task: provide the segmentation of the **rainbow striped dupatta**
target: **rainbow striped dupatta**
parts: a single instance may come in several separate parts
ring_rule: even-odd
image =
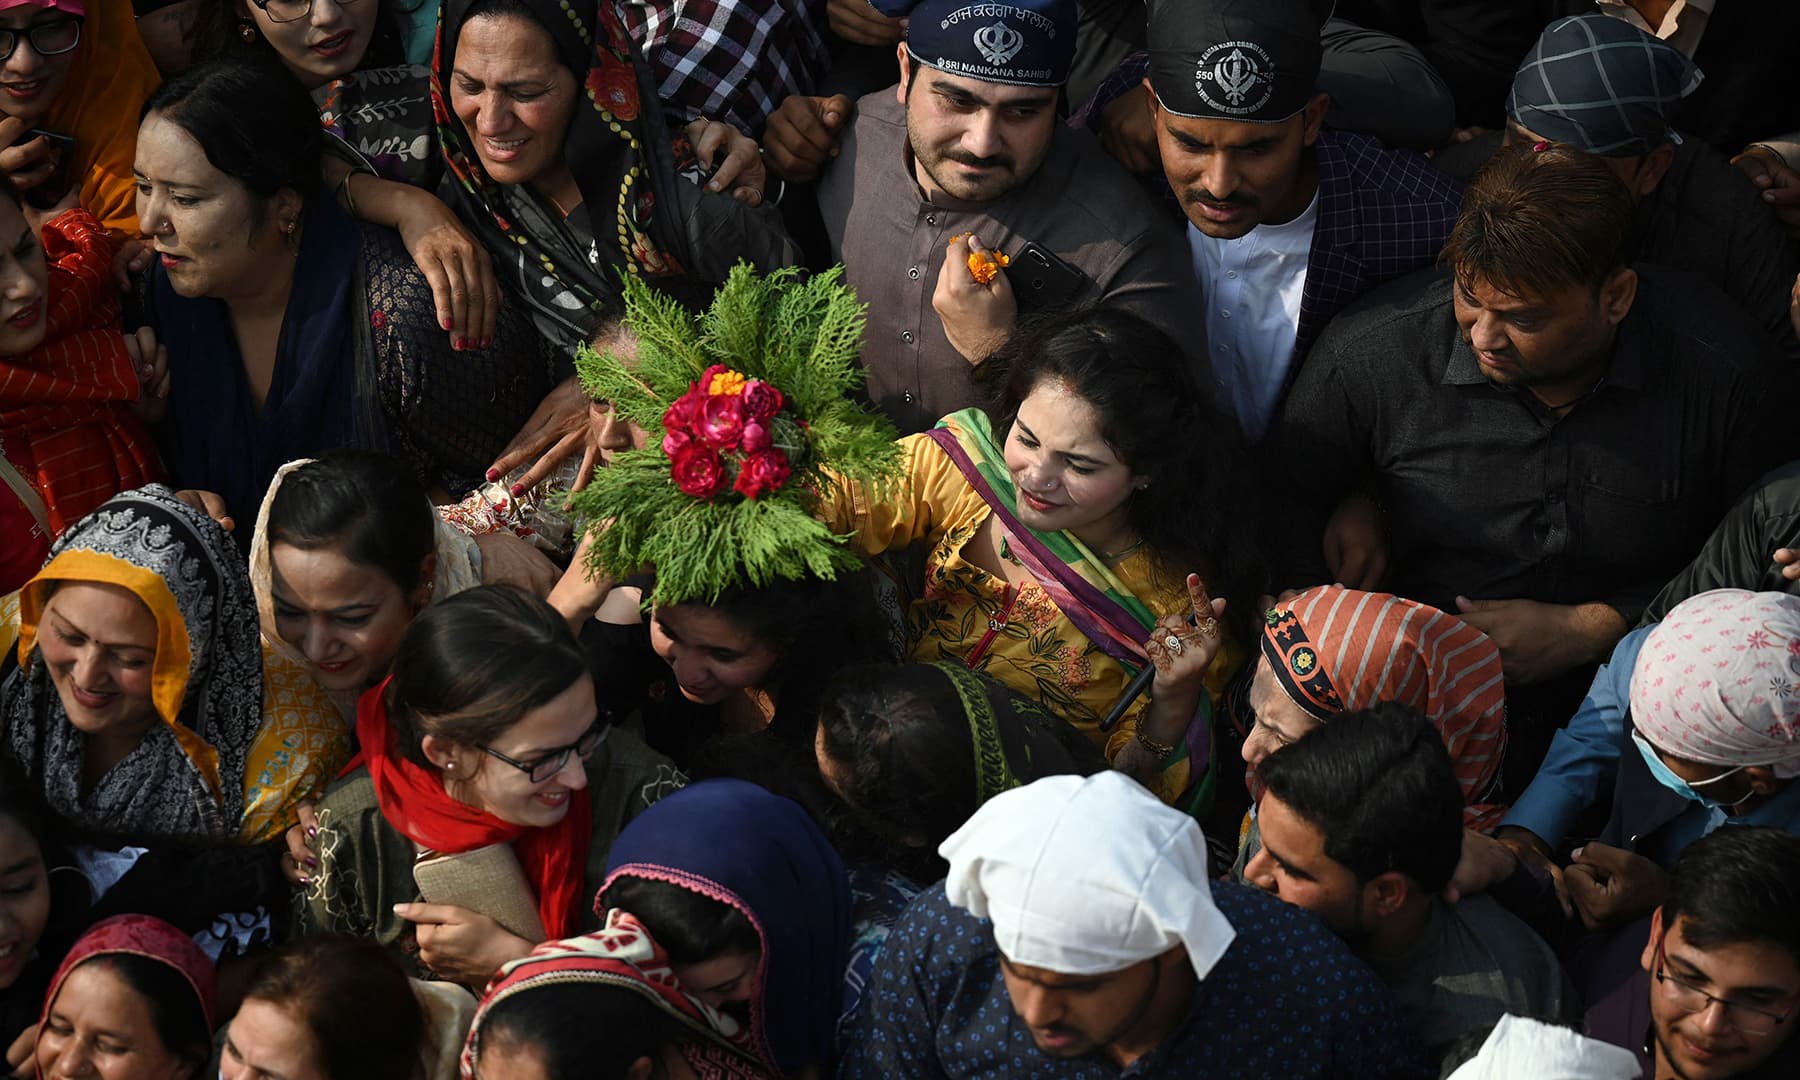
[[[942,448],[998,520],[1013,556],[1028,570],[1066,618],[1095,645],[1134,675],[1149,661],[1143,646],[1156,621],[1152,611],[1123,585],[1098,556],[1068,532],[1041,533],[1026,527],[1015,515],[1017,492],[985,412],[971,408],[945,417],[927,435]],[[1178,750],[1167,765],[1189,761],[1189,784],[1174,805],[1199,816],[1211,802],[1214,770],[1209,769],[1212,707],[1210,694],[1203,694]]]
[[[1144,646],[1156,616],[1116,578],[1100,559],[1068,531],[1045,533],[1029,529],[1014,515],[1017,493],[986,414],[972,407],[944,418],[928,434],[945,452],[998,519],[1013,555],[1024,565],[1071,623],[1101,649],[1135,674],[1147,661]]]

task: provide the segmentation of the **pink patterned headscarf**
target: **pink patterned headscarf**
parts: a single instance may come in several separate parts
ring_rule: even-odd
[[[1633,672],[1630,696],[1633,723],[1645,739],[1669,754],[1695,762],[1726,766],[1768,766],[1781,779],[1800,775],[1800,597],[1782,593],[1722,589],[1702,593],[1679,604],[1647,636]]]
[[[84,0],[0,0],[0,11],[6,11],[25,6],[59,10],[75,16],[84,16],[85,12]]]

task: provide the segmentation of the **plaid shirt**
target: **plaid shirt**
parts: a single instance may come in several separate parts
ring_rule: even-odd
[[[1390,149],[1371,137],[1325,129],[1313,147],[1319,170],[1318,220],[1309,259],[1296,340],[1296,357],[1303,358],[1330,319],[1347,305],[1380,283],[1435,263],[1461,209],[1462,184],[1437,170],[1418,152]]]
[[[812,93],[830,58],[821,29],[825,20],[825,0],[619,0],[625,26],[640,46],[670,117],[685,123],[700,118],[726,121],[752,137],[760,138],[769,116],[787,95]]]

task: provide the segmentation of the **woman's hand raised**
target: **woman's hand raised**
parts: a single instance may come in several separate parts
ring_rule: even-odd
[[[1224,612],[1226,600],[1211,598],[1198,574],[1189,573],[1186,580],[1193,614],[1164,616],[1157,621],[1145,646],[1147,655],[1156,669],[1152,690],[1153,701],[1168,696],[1190,696],[1204,685],[1204,678],[1222,645],[1220,617]]]

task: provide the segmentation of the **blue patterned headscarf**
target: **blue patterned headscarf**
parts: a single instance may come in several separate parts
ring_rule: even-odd
[[[1701,73],[1680,50],[1624,21],[1603,14],[1591,13],[1558,20],[1545,30],[1517,72],[1507,103],[1507,113],[1514,122],[1541,138],[1600,156],[1621,157],[1643,155],[1668,142],[1681,142],[1667,120],[1667,110],[1700,85]]]
[[[852,925],[852,909],[847,871],[829,841],[797,803],[742,780],[718,779],[696,783],[667,796],[633,819],[612,845],[603,893],[622,875],[671,883],[738,909],[757,930],[763,946],[750,1013],[750,1044],[759,1059],[791,1076],[811,1065],[826,1066],[832,1058],[836,1022],[842,1010]]]

